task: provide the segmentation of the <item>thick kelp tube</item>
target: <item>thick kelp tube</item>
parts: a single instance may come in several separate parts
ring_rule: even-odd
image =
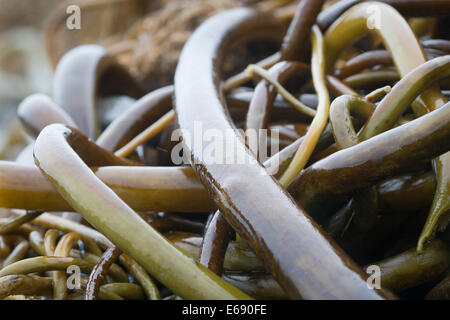
[[[210,200],[206,191],[195,175],[192,169],[187,167],[148,167],[111,166],[94,168],[94,173],[136,211],[144,211],[208,212],[216,209],[214,202]],[[18,164],[13,162],[0,161],[0,206],[6,208],[13,208],[46,211],[72,211],[71,207],[58,193],[35,166]]]
[[[406,174],[389,179],[378,184],[378,201],[381,212],[389,213],[404,212],[412,212],[426,210],[430,207],[436,187],[436,180],[433,172],[429,171],[412,174]]]
[[[302,172],[291,185],[290,190],[294,197],[304,206],[316,214],[326,215],[328,210],[336,204],[331,199],[337,195],[347,195],[357,190],[374,184],[393,175],[410,172],[418,168],[426,162],[450,150],[450,102],[446,105],[430,113],[403,125],[380,134],[355,146],[339,151],[322,160],[315,163]],[[327,199],[326,204],[323,199]]]
[[[218,164],[202,162],[203,147],[196,144],[190,147],[192,165],[229,223],[240,234],[263,261],[266,269],[270,271],[291,298],[323,299],[327,298],[368,299],[384,299],[393,296],[386,291],[368,289],[365,280],[366,276],[348,256],[332,242],[306,213],[300,208],[295,203],[273,178],[264,173],[264,168],[258,164],[239,136],[234,133],[233,139],[222,142],[226,149],[232,142],[238,155],[244,159],[244,164]],[[248,9],[236,9],[224,12],[209,19],[196,30],[183,49],[175,78],[175,102],[178,121],[181,128],[193,135],[195,122],[201,123],[204,130],[214,129],[224,133],[235,129],[224,108],[223,98],[220,88],[220,66],[227,48],[232,44],[253,32],[263,32],[277,22],[269,16],[262,15]],[[286,249],[285,243],[297,244]],[[275,213],[283,212],[282,216]]]
[[[123,94],[136,98],[140,97],[142,92],[135,80],[116,62],[114,58],[108,55],[106,50],[100,46],[96,45],[84,45],[75,48],[67,52],[61,59],[55,72],[54,83],[54,97],[55,103],[62,107],[73,119],[82,132],[86,133],[91,138],[96,138],[98,133],[98,127],[96,111],[96,98],[99,92]],[[99,81],[102,79],[106,81]]]
[[[36,141],[35,154],[36,164],[74,209],[78,211],[86,220],[107,237],[119,248],[137,261],[151,274],[175,293],[187,299],[248,299],[249,297],[223,280],[207,269],[191,260],[143,220],[94,174],[72,148],[70,144],[71,140],[72,130],[61,125],[55,124],[47,127],[43,130]],[[54,148],[61,151],[55,156]],[[197,281],[191,281],[194,277]]]
[[[224,265],[226,252],[232,229],[220,211],[218,209],[214,214],[205,231],[199,256],[199,262],[217,274],[222,274],[222,270]],[[297,139],[297,140],[264,162],[264,165],[267,169],[268,174],[271,174],[275,176],[282,173],[294,156],[297,149],[304,139],[302,138]]]
[[[435,279],[443,274],[450,266],[450,252],[448,246],[440,240],[433,240],[424,247],[424,251],[420,254],[416,252],[415,248],[411,249],[373,264],[380,267],[381,275],[381,285],[391,289],[396,292],[411,288]]]

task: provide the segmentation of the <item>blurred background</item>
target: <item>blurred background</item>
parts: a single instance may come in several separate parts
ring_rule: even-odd
[[[51,96],[53,71],[62,55],[70,49],[80,44],[93,43],[102,44],[125,65],[145,89],[149,90],[169,83],[178,58],[178,53],[189,34],[189,30],[193,28],[207,16],[220,9],[233,6],[237,1],[231,0],[200,1],[196,0],[185,1],[175,0],[84,0],[72,1],[50,0],[0,0],[0,159],[12,160],[24,146],[28,143],[16,118],[16,107],[24,98],[33,93],[43,93]],[[81,28],[69,30],[66,24],[69,15],[67,8],[71,5],[76,5],[80,8]]]
[[[34,93],[42,93],[52,96],[52,75],[59,60],[64,53],[77,45],[95,43],[103,45],[138,81],[145,92],[172,83],[173,75],[181,48],[193,30],[209,16],[224,9],[242,5],[253,6],[264,5],[266,9],[297,2],[289,0],[102,0],[0,0],[0,159],[12,160],[29,143],[15,117],[17,105],[27,96]],[[67,20],[73,13],[66,10],[71,4],[80,7],[81,28],[69,30]]]

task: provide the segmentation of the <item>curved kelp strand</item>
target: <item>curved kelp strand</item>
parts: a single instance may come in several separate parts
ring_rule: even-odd
[[[404,15],[411,17],[422,17],[446,15],[450,14],[450,3],[446,0],[382,0],[378,2],[383,2],[393,7]],[[317,18],[317,23],[322,31],[326,31],[330,26],[334,22],[346,11],[352,7],[362,2],[374,2],[371,0],[342,0],[335,3],[319,14]]]
[[[197,212],[205,212],[217,209],[214,202],[210,200],[206,191],[190,167],[147,167],[110,166],[94,168],[95,174],[136,211]],[[0,207],[47,211],[72,211],[71,207],[59,194],[35,166],[19,164],[14,162],[0,161]]]
[[[376,107],[366,99],[351,95],[344,95],[335,99],[331,105],[330,110],[330,122],[337,146],[342,149],[357,145],[360,141],[352,123],[350,112],[357,114],[365,122],[371,115]],[[375,225],[378,206],[377,190],[375,186],[372,187],[358,191],[354,196],[351,203],[354,211],[353,223],[359,231],[366,231]]]
[[[270,271],[291,298],[347,298],[384,299],[392,296],[386,291],[368,289],[365,281],[366,275],[332,242],[306,213],[301,209],[296,204],[274,179],[268,175],[246,147],[240,136],[235,132],[233,138],[221,141],[227,150],[231,142],[239,159],[244,159],[243,164],[222,164],[206,163],[202,161],[203,147],[196,144],[190,147],[192,165],[229,223],[250,246],[263,261],[266,269]],[[277,24],[277,20],[248,9],[227,10],[209,19],[196,30],[183,49],[175,76],[175,102],[178,122],[181,128],[192,135],[194,131],[194,124],[200,121],[204,130],[213,129],[223,132],[235,129],[225,110],[220,89],[220,66],[227,48],[252,32],[258,33]],[[296,243],[287,251],[285,243]],[[282,215],[275,214],[283,211]]]
[[[382,100],[369,120],[360,133],[360,138],[364,140],[374,136],[393,127],[401,116],[416,98],[420,94],[428,88],[434,83],[449,76],[450,74],[450,55],[439,57],[424,63],[415,68],[406,74],[392,89]]]
[[[114,261],[118,258],[121,253],[119,249],[115,247],[109,247],[103,254],[93,269],[89,277],[89,280],[85,292],[85,300],[95,300],[98,298],[99,290],[101,284],[103,280],[106,275],[108,270]]]
[[[333,195],[347,195],[359,189],[373,185],[382,179],[398,174],[406,173],[419,168],[425,163],[435,157],[446,152],[450,149],[449,135],[450,131],[450,102],[445,106],[410,122],[380,134],[355,146],[341,150],[310,166],[301,173],[290,187],[290,191],[297,200],[314,214],[327,215],[329,209],[333,209]],[[327,199],[326,205],[321,201]],[[320,210],[317,204],[321,203]]]
[[[107,237],[119,248],[137,261],[151,274],[175,293],[187,299],[248,299],[249,297],[225,282],[207,269],[199,265],[184,255],[161,235],[146,223],[90,170],[69,144],[71,132],[67,127],[55,124],[47,127],[43,130],[36,141],[35,150],[36,164],[74,209],[81,213],[86,220]],[[56,146],[61,152],[56,155],[53,151]],[[197,281],[191,281],[194,277]]]
[[[59,257],[68,257],[70,253],[71,248],[76,241],[84,241],[92,247],[98,250],[97,254],[101,253],[93,240],[84,237],[80,234],[72,232],[64,235],[58,242],[54,250],[53,255]],[[56,300],[62,300],[67,299],[67,280],[66,273],[61,271],[54,271],[53,274],[53,298]]]
[[[362,139],[366,139],[372,136],[391,128],[414,100],[417,96],[435,82],[448,77],[450,74],[450,57],[449,55],[433,59],[419,66],[405,76],[399,83],[395,85],[391,92],[385,96],[370,119],[364,127],[360,135]],[[431,237],[441,219],[450,208],[450,172],[448,172],[448,166],[444,164],[449,155],[445,155],[436,160],[436,167],[438,175],[438,185],[436,189],[436,194],[426,222],[418,241],[417,248],[419,252],[422,250],[424,242]],[[447,223],[445,221],[440,228],[445,228]]]
[[[216,211],[206,229],[203,239],[199,256],[199,261],[200,263],[214,272],[220,275],[224,266],[225,256],[228,243],[232,229],[220,211]],[[303,139],[302,137],[273,156],[263,163],[266,168],[267,168],[268,174],[276,175],[281,169],[289,164]],[[263,121],[252,121],[256,128],[263,125]],[[263,108],[270,108],[270,105],[267,105]]]
[[[167,86],[153,91],[147,94],[138,100],[128,109],[115,119],[110,124],[101,134],[97,140],[97,144],[110,151],[115,151],[123,146],[172,109],[172,104],[173,86]]]
[[[77,127],[73,119],[49,97],[43,94],[33,94],[22,101],[18,107],[17,114],[21,122],[29,134],[34,138],[36,138],[44,127],[50,124],[57,123],[68,125],[77,129]]]
[[[309,43],[310,30],[314,24],[324,2],[324,0],[304,0],[299,3],[298,7],[282,43],[281,54],[282,60],[300,60],[304,55]]]
[[[97,138],[98,128],[96,109],[96,100],[97,96],[101,90],[107,93],[125,94],[135,98],[141,97],[141,90],[133,78],[112,57],[108,55],[105,49],[97,45],[84,45],[75,48],[67,52],[61,59],[55,72],[54,83],[54,97],[55,103],[61,106],[73,119],[82,132],[86,133],[92,139]],[[102,78],[106,80],[105,88],[100,88],[100,83]]]
[[[374,2],[369,2],[354,6],[346,12],[330,27],[325,36],[327,51],[327,70],[331,71],[340,51],[358,37],[367,32],[370,27],[370,10],[376,10],[378,15],[376,25],[372,25],[372,30],[378,34],[382,39],[386,48],[390,51],[400,76],[404,77],[415,68],[426,62],[424,51],[410,27],[397,11],[388,5]],[[450,154],[445,154],[434,160],[434,169],[438,182],[436,193],[430,213],[430,218],[423,233],[418,242],[418,250],[420,251],[424,241],[429,237],[434,228],[430,228],[440,216],[447,211],[450,206],[449,192],[450,188]],[[447,101],[436,86],[426,89],[412,104],[415,114],[420,114],[434,110],[442,106]],[[396,118],[388,113],[384,113],[387,120]],[[416,5],[424,5],[419,0]],[[391,108],[391,112],[395,111],[395,108]],[[365,134],[361,137],[364,139]]]
[[[372,114],[375,109],[375,105],[363,98],[351,95],[344,95],[335,99],[330,106],[330,122],[332,130],[337,146],[341,149],[351,147],[359,143],[359,138],[354,128],[351,117],[352,114],[358,116],[365,122]]]
[[[310,157],[317,143],[322,132],[327,124],[329,111],[329,94],[326,86],[324,70],[324,51],[322,34],[317,26],[314,26],[312,30],[312,42],[313,51],[311,64],[312,76],[315,90],[317,91],[319,101],[316,114],[313,119],[304,140],[295,155],[291,163],[283,174],[280,179],[280,184],[287,187],[293,180],[298,173],[303,169]]]

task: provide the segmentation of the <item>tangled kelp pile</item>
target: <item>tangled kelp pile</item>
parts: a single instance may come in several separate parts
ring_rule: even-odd
[[[450,14],[449,1],[304,1],[259,1],[198,7],[170,3],[142,18],[120,35],[109,32],[102,45],[78,45],[59,58],[54,76],[52,97],[36,93],[22,101],[16,113],[31,142],[14,161],[0,161],[0,206],[4,212],[0,227],[0,253],[3,265],[0,271],[0,298],[108,299],[345,299],[448,298],[450,258],[448,224],[449,194],[450,106],[447,102],[450,44],[445,26]],[[223,146],[234,146],[221,154],[222,163],[208,161],[204,155],[209,145],[189,142],[188,136],[195,138],[198,124],[205,130],[215,130]],[[369,284],[371,270],[379,271],[381,287]],[[174,149],[182,146],[185,165],[174,160]],[[275,144],[280,147],[279,153],[260,156],[260,152]],[[173,84],[148,92],[149,88],[173,78]],[[48,50],[66,47],[52,38]],[[183,144],[172,136],[180,128]],[[250,132],[256,132],[257,144],[252,146]],[[79,279],[78,287],[69,285],[68,279]],[[168,24],[175,17],[180,17],[179,24]],[[58,11],[50,20],[54,25]]]

